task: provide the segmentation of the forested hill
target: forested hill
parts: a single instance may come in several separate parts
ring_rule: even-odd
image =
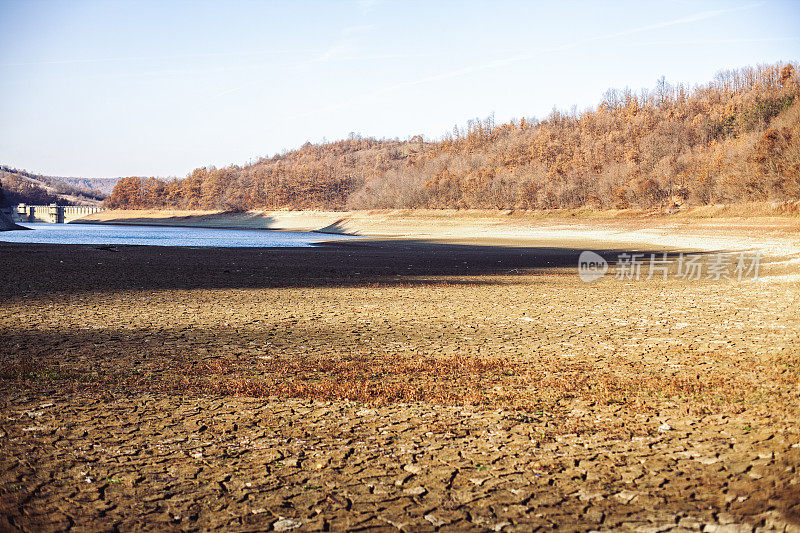
[[[106,198],[116,183],[117,179],[101,179],[96,182],[92,179],[70,178],[62,178],[37,174],[0,165],[0,189],[3,193],[0,202],[1,206],[6,206],[20,203],[33,204],[44,204],[57,203],[63,205],[98,205]],[[107,192],[102,191],[104,187]]]
[[[221,209],[468,208],[508,208],[539,209],[586,206],[601,208],[667,207],[676,205],[800,199],[800,84],[797,62],[722,71],[710,83],[690,89],[682,85],[672,86],[662,78],[652,91],[608,90],[598,107],[581,113],[566,114],[556,111],[542,121],[524,119],[496,125],[492,118],[476,120],[432,143],[418,137],[405,141],[352,137],[336,142],[308,145],[243,167],[199,168],[183,179],[170,181],[148,178],[123,178],[116,186],[106,205],[131,208],[158,207]]]
[[[60,177],[55,179],[69,186],[82,190],[89,191],[98,196],[106,197],[110,195],[119,178],[78,178]]]

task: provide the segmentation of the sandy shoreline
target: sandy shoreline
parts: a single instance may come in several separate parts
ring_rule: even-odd
[[[577,248],[592,248],[600,244],[678,250],[741,250],[756,249],[773,256],[800,257],[800,218],[793,216],[750,217],[736,216],[690,217],[686,216],[636,217],[617,216],[576,217],[543,216],[534,214],[484,211],[456,211],[398,210],[342,212],[308,211],[284,211],[231,213],[208,211],[109,210],[84,217],[81,222],[88,223],[185,226],[192,227],[284,230],[356,235],[373,238],[410,239],[440,242],[514,246],[559,245]]]

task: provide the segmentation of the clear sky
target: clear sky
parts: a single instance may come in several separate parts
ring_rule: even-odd
[[[433,139],[472,118],[494,114],[498,122],[525,116],[545,117],[554,106],[565,110],[596,105],[607,87],[651,88],[662,74],[671,82],[705,83],[720,69],[800,59],[800,2],[770,1],[545,2],[521,1],[478,2],[363,0],[303,2],[255,1],[78,1],[0,0],[0,163],[50,175],[97,177],[135,176],[180,176],[199,166],[240,164],[312,141],[340,139],[352,132],[374,137],[405,138],[419,133]]]

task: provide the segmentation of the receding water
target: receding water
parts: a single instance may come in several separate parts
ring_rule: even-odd
[[[200,247],[309,247],[326,240],[353,238],[349,236],[326,234],[311,232],[291,232],[287,231],[201,228],[154,226],[141,226],[90,224],[24,223],[20,225],[32,229],[0,232],[0,241],[18,243],[76,244],[133,245]]]

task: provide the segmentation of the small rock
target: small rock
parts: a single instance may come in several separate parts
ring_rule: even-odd
[[[423,495],[428,492],[427,491],[424,487],[420,486],[410,488],[403,491],[405,495],[414,496],[419,496]]]
[[[703,533],[752,533],[754,527],[744,524],[727,524],[723,525],[713,524],[706,524],[703,529]]]
[[[669,424],[665,423],[658,427],[658,431],[662,433],[665,432],[672,430],[672,428]]]
[[[440,519],[434,515],[432,514],[428,514],[423,517],[435,527],[440,527],[447,524],[448,522]]]
[[[603,512],[600,509],[592,507],[587,510],[585,514],[586,519],[590,522],[595,523],[602,523],[605,516]]]
[[[362,409],[356,412],[357,417],[358,416],[373,416],[377,414],[376,410],[372,409]]]
[[[421,472],[422,468],[419,465],[415,464],[407,464],[402,468],[406,471],[413,474],[417,474]]]
[[[389,486],[384,484],[377,484],[373,489],[373,494],[379,495],[383,495],[388,494],[391,492]]]
[[[286,531],[294,529],[299,527],[303,524],[299,521],[281,517],[273,525],[273,529],[276,531]]]
[[[682,517],[678,522],[678,527],[691,530],[700,530],[702,525],[699,521],[693,518],[689,517]]]
[[[275,449],[271,449],[264,452],[264,460],[267,462],[274,462],[283,459],[284,455],[280,450]]]
[[[494,523],[489,519],[478,516],[473,516],[472,520],[475,524],[493,531],[498,532],[510,524],[509,522],[502,522]]]
[[[586,501],[599,500],[603,499],[605,497],[599,492],[590,492],[583,490],[585,489],[580,489],[576,494],[578,498],[582,501]]]
[[[404,531],[406,527],[407,523],[405,522],[400,522],[388,517],[380,515],[382,516],[378,516],[378,519],[390,525],[400,531]]]
[[[638,496],[638,494],[634,492],[625,490],[615,494],[615,497],[621,500],[626,503],[628,503]]]
[[[674,524],[659,525],[651,524],[646,525],[641,525],[635,528],[636,533],[660,533],[674,529]]]

